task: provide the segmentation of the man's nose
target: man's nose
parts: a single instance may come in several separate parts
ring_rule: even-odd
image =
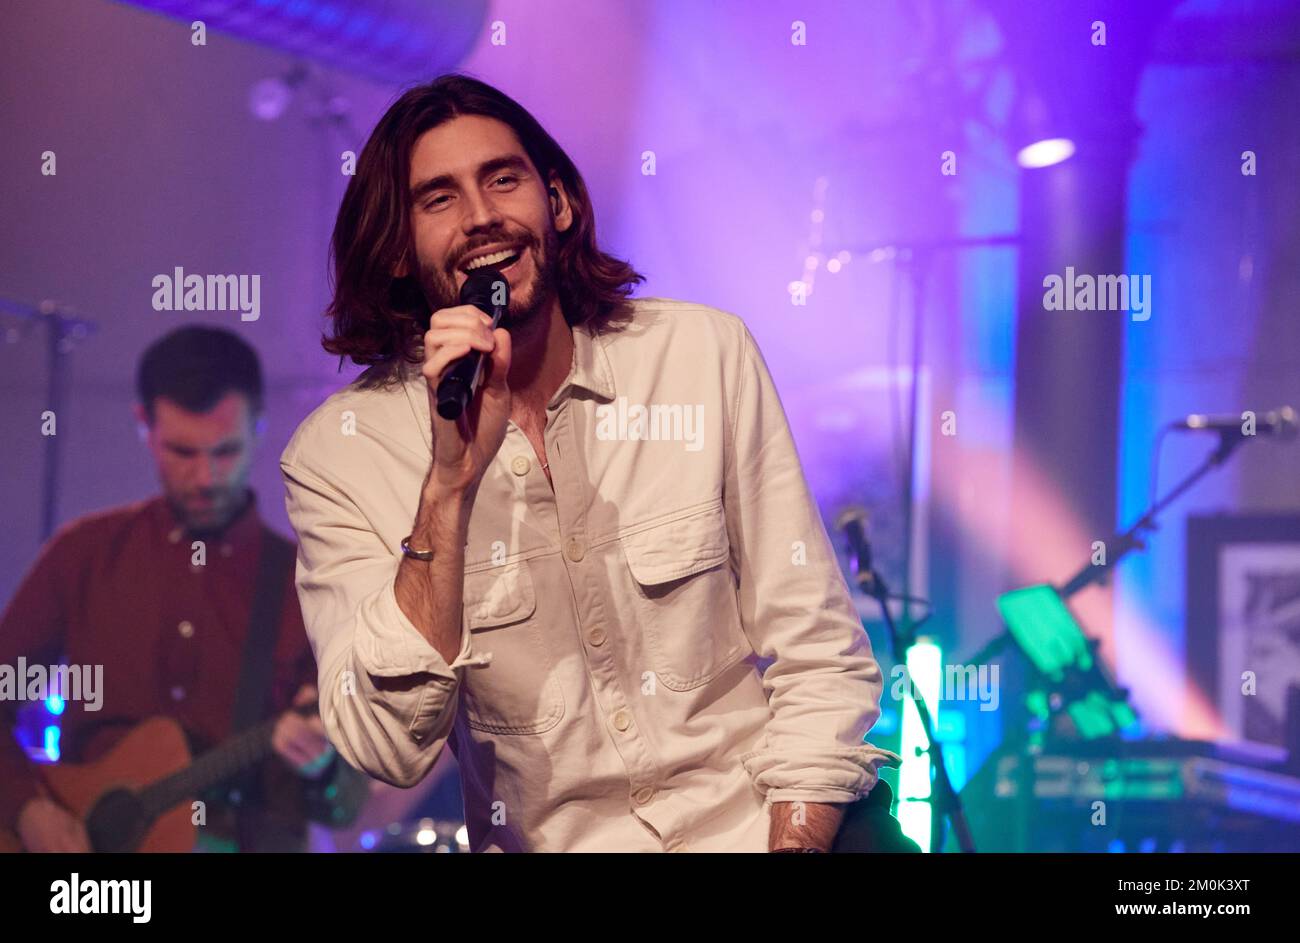
[[[194,483],[197,487],[206,488],[211,486],[215,477],[215,461],[211,456],[201,455],[195,460],[194,477]]]
[[[463,204],[466,208],[462,221],[463,229],[468,236],[477,230],[489,230],[501,227],[502,218],[491,196],[480,191],[470,191],[466,197]]]

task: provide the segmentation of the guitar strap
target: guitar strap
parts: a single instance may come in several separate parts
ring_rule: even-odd
[[[273,655],[279,632],[279,620],[284,594],[285,572],[294,565],[295,546],[264,530],[247,633],[245,641],[240,676],[236,692],[231,733],[236,734],[264,720],[273,672]]]
[[[274,652],[278,638],[285,584],[285,572],[294,566],[295,546],[264,529],[261,544],[247,632],[243,648],[242,663],[234,702],[231,735],[237,734],[266,719],[274,667]],[[252,827],[245,813],[249,804],[260,804],[259,766],[245,773],[227,786],[227,791],[242,797],[236,804],[237,828],[240,846],[248,850]]]

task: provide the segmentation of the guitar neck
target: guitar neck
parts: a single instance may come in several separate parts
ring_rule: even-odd
[[[272,753],[272,733],[280,718],[277,716],[264,721],[236,735],[220,745],[202,754],[187,767],[144,788],[139,794],[140,800],[149,808],[157,813],[167,810],[187,797],[196,797],[231,779],[260,762]],[[315,703],[292,709],[303,716],[315,712]]]

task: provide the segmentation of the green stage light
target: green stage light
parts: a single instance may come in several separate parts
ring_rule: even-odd
[[[1040,676],[1025,698],[1029,713],[1040,720],[1049,720],[1054,709],[1067,715],[1081,739],[1094,739],[1116,735],[1136,724],[1138,717],[1127,701],[1125,693],[1117,689],[1093,654],[1090,641],[1054,586],[1043,584],[1008,592],[998,598],[997,604],[1010,634]]]
[[[919,844],[923,851],[929,852],[931,839],[931,774],[929,742],[914,703],[906,698],[903,704],[903,716],[900,748],[903,759],[898,778],[899,803],[897,816],[903,832]],[[906,660],[909,677],[928,707],[935,730],[939,731],[940,701],[942,674],[942,651],[936,643],[922,639],[907,649]]]

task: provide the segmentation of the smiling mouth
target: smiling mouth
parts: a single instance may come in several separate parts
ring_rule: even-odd
[[[468,275],[479,269],[489,267],[501,270],[508,268],[517,262],[521,258],[522,250],[516,249],[506,249],[485,256],[481,256],[473,260],[467,265],[460,268],[462,274]]]

